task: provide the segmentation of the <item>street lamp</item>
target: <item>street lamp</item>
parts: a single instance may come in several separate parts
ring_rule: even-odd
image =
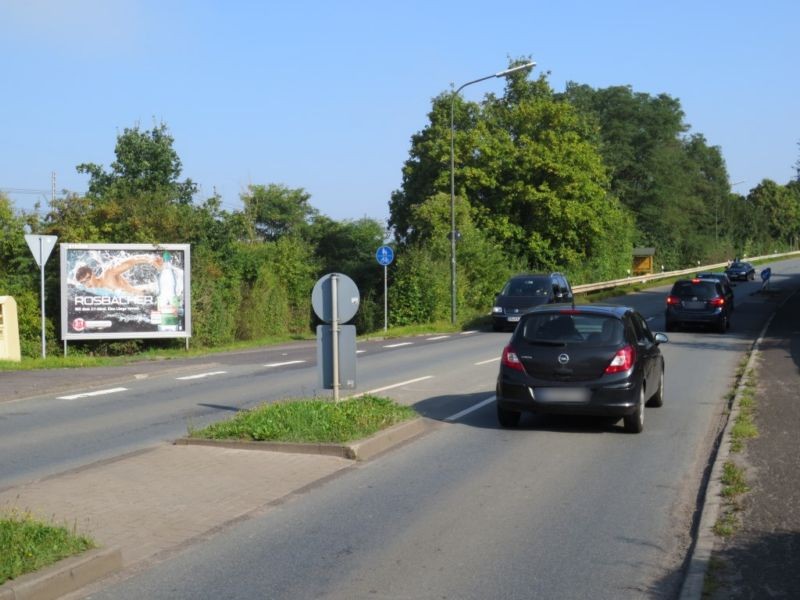
[[[509,69],[465,83],[459,87],[453,92],[451,100],[450,123],[450,184],[451,200],[450,204],[451,220],[450,243],[451,241],[451,320],[452,324],[456,324],[456,229],[455,206],[454,165],[455,160],[454,155],[454,139],[455,135],[454,116],[454,107],[455,99],[461,90],[470,85],[493,78],[505,77],[515,72],[535,67],[536,63],[532,61],[527,63],[513,67]]]

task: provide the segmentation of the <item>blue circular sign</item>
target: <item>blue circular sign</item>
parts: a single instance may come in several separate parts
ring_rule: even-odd
[[[377,262],[381,265],[386,266],[392,263],[394,257],[394,253],[391,247],[385,245],[378,248],[376,252],[376,256]]]

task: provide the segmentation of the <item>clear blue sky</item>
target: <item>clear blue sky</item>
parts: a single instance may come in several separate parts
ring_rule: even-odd
[[[46,0],[3,0],[0,4],[0,63],[3,83],[0,122],[0,189],[49,190],[53,171],[59,188],[84,193],[88,179],[74,168],[85,161],[110,166],[118,132],[138,124],[145,130],[163,120],[171,130],[186,176],[200,184],[202,198],[218,190],[227,209],[240,208],[239,194],[249,184],[279,183],[308,190],[313,206],[333,219],[387,218],[390,193],[399,187],[412,136],[426,125],[431,99],[451,87],[505,69],[509,58],[532,57],[558,92],[568,80],[599,87],[630,84],[636,92],[666,93],[680,100],[692,133],[701,133],[724,154],[735,191],[745,193],[766,177],[783,184],[791,180],[800,151],[800,79],[797,75],[800,56],[800,3],[795,0],[729,1],[511,1],[494,3],[467,1],[323,1]],[[504,81],[495,78],[464,89],[465,98],[478,101],[486,92],[501,93]],[[30,208],[42,195],[11,193],[17,208]]]

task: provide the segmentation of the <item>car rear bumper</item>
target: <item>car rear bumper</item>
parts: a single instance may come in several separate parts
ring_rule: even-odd
[[[498,381],[495,400],[500,407],[510,410],[542,413],[621,417],[633,413],[637,408],[639,396],[639,385],[630,378],[606,383],[595,383],[584,386],[588,391],[588,398],[584,401],[569,401],[547,402],[540,399],[541,393],[536,392],[541,388],[556,388],[567,389],[574,388],[574,385],[545,382],[540,386],[534,386],[501,376]]]
[[[723,309],[716,309],[712,311],[702,310],[697,310],[693,311],[668,308],[665,315],[665,320],[667,324],[684,323],[711,324],[719,324],[725,319],[725,313]]]

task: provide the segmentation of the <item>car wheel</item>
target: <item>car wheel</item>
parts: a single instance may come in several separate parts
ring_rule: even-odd
[[[662,367],[657,390],[647,403],[647,407],[660,407],[663,405],[664,387],[664,369],[662,363]]]
[[[506,409],[497,404],[497,416],[499,424],[504,428],[513,428],[518,425],[521,417],[521,412]]]
[[[624,429],[627,433],[640,433],[643,429],[645,403],[644,384],[640,387],[639,400],[636,409],[632,414],[623,417]]]

